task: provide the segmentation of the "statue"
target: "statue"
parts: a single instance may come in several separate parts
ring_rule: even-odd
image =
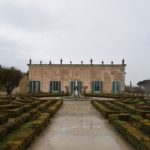
[[[74,93],[75,99],[79,98],[79,93],[77,89],[78,83],[77,79],[75,82],[75,89]]]
[[[91,59],[90,61],[92,66],[93,60]]]
[[[111,61],[112,66],[113,65],[113,61]]]
[[[33,60],[29,59],[29,63],[31,66],[32,61]]]
[[[40,61],[40,64],[42,64],[42,61]]]
[[[63,60],[61,58],[60,63],[62,65]]]
[[[68,94],[69,96],[69,86],[65,86],[67,96]]]
[[[74,93],[75,99],[79,98],[79,94],[77,88]]]
[[[123,58],[122,60],[122,65],[126,64],[125,63],[125,60]]]
[[[104,63],[104,61],[102,61],[102,66]]]

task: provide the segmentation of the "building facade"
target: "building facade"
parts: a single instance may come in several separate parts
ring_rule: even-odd
[[[60,63],[61,64],[41,64],[43,63],[37,64],[32,64],[30,59],[29,65],[28,63],[29,71],[29,92],[33,93],[37,93],[41,92],[46,93],[57,93],[68,92],[73,94],[74,90],[77,88],[78,92],[80,93],[84,91],[84,92],[89,93],[112,93],[117,94],[122,93],[123,90],[124,92],[125,84],[125,66],[124,61],[123,59],[121,64],[113,64],[113,62],[110,64],[92,64],[92,60],[90,64],[82,64],[84,63],[78,64],[62,64],[62,59]]]

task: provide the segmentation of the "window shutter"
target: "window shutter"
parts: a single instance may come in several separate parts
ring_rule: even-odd
[[[40,92],[40,81],[38,81],[38,92]]]
[[[72,94],[73,92],[73,81],[71,81],[70,84],[70,89],[72,90],[70,90]]]
[[[35,81],[35,93],[37,93],[38,89],[38,83],[39,82]]]
[[[116,94],[115,93],[115,82],[113,80],[112,87],[112,93]]]
[[[78,88],[80,94],[82,91],[82,82],[80,81],[78,81]]]
[[[61,81],[59,81],[59,94],[61,94]]]
[[[31,92],[35,92],[35,81],[33,81],[33,91]]]
[[[92,91],[91,89],[92,93],[93,95],[94,93],[95,86],[94,88],[95,85],[93,80],[92,83],[92,87],[91,85]]]
[[[80,94],[82,91],[82,82],[80,80]]]
[[[50,93],[52,93],[52,81],[50,81]]]
[[[29,92],[32,93],[32,81],[30,81],[29,84]]]
[[[52,94],[54,91],[54,81],[52,81]]]
[[[100,93],[103,93],[103,83],[104,82],[100,81]]]
[[[121,85],[119,81],[117,83],[118,91],[116,92],[120,93],[121,89]]]

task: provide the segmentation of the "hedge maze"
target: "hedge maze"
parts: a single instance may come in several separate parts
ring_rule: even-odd
[[[137,150],[150,150],[150,105],[147,101],[143,99],[133,98],[119,98],[121,99],[111,100],[106,100],[108,101],[100,100],[92,100],[91,102],[96,109],[107,119],[109,120],[109,121],[120,134],[129,142],[134,146],[135,146]]]
[[[61,100],[41,100],[36,98],[30,97],[20,97],[15,99],[11,98],[0,98],[0,150],[23,150],[30,145],[30,144],[33,140],[46,126],[50,121],[50,119],[56,112],[63,103],[63,101]]]

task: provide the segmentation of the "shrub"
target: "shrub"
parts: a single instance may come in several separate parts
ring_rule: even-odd
[[[1,100],[0,98],[0,105],[5,105],[10,103],[10,101],[8,100]]]
[[[12,109],[19,108],[21,106],[19,105],[13,104],[9,104],[7,105],[2,105],[0,106],[0,110]]]
[[[6,114],[0,114],[0,125],[3,124],[8,121],[8,115]]]
[[[109,122],[113,122],[115,120],[128,121],[129,121],[129,119],[131,115],[126,113],[125,114],[121,113],[123,114],[113,114],[109,116]]]
[[[63,101],[59,100],[55,100],[51,101],[47,100],[39,100],[35,102],[31,102],[31,105],[29,105],[29,103],[26,105],[21,106],[23,107],[12,109],[8,109],[4,110],[7,114],[8,112],[9,117],[18,117],[16,118],[12,118],[7,122],[4,124],[0,126],[0,150],[25,150],[28,145],[30,144],[37,134],[39,134],[45,127],[49,122],[50,117],[58,110],[58,108],[62,105]],[[38,110],[42,109],[45,112],[49,112],[47,113],[42,113]],[[23,112],[27,112],[28,110],[28,114]],[[3,122],[3,123],[7,120],[1,122]]]
[[[40,131],[41,133],[41,131],[46,125],[49,121],[50,115],[49,113],[41,113],[41,114],[36,120],[32,121],[29,122],[22,126],[19,130],[14,132],[9,135],[9,137],[5,138],[7,139],[3,141],[2,144],[3,149],[8,150],[23,150],[30,144],[37,134],[39,134]]]
[[[24,112],[24,108],[20,107],[21,108],[11,109],[4,110],[4,112],[8,113],[10,117],[16,117],[20,115]]]
[[[141,132],[139,131],[135,128],[131,126],[127,123],[124,121],[115,120],[112,122],[117,131],[121,133],[125,139],[129,141],[132,144],[139,150],[149,150],[150,148],[150,139]]]
[[[63,103],[63,102],[64,101],[60,100],[58,101],[48,108],[48,112],[49,112],[51,116],[53,116],[59,108]]]
[[[91,102],[96,109],[100,112],[101,112],[104,117],[107,118],[109,117],[107,116],[113,112],[111,111],[107,108],[105,107],[101,104],[96,101],[91,101]]]

